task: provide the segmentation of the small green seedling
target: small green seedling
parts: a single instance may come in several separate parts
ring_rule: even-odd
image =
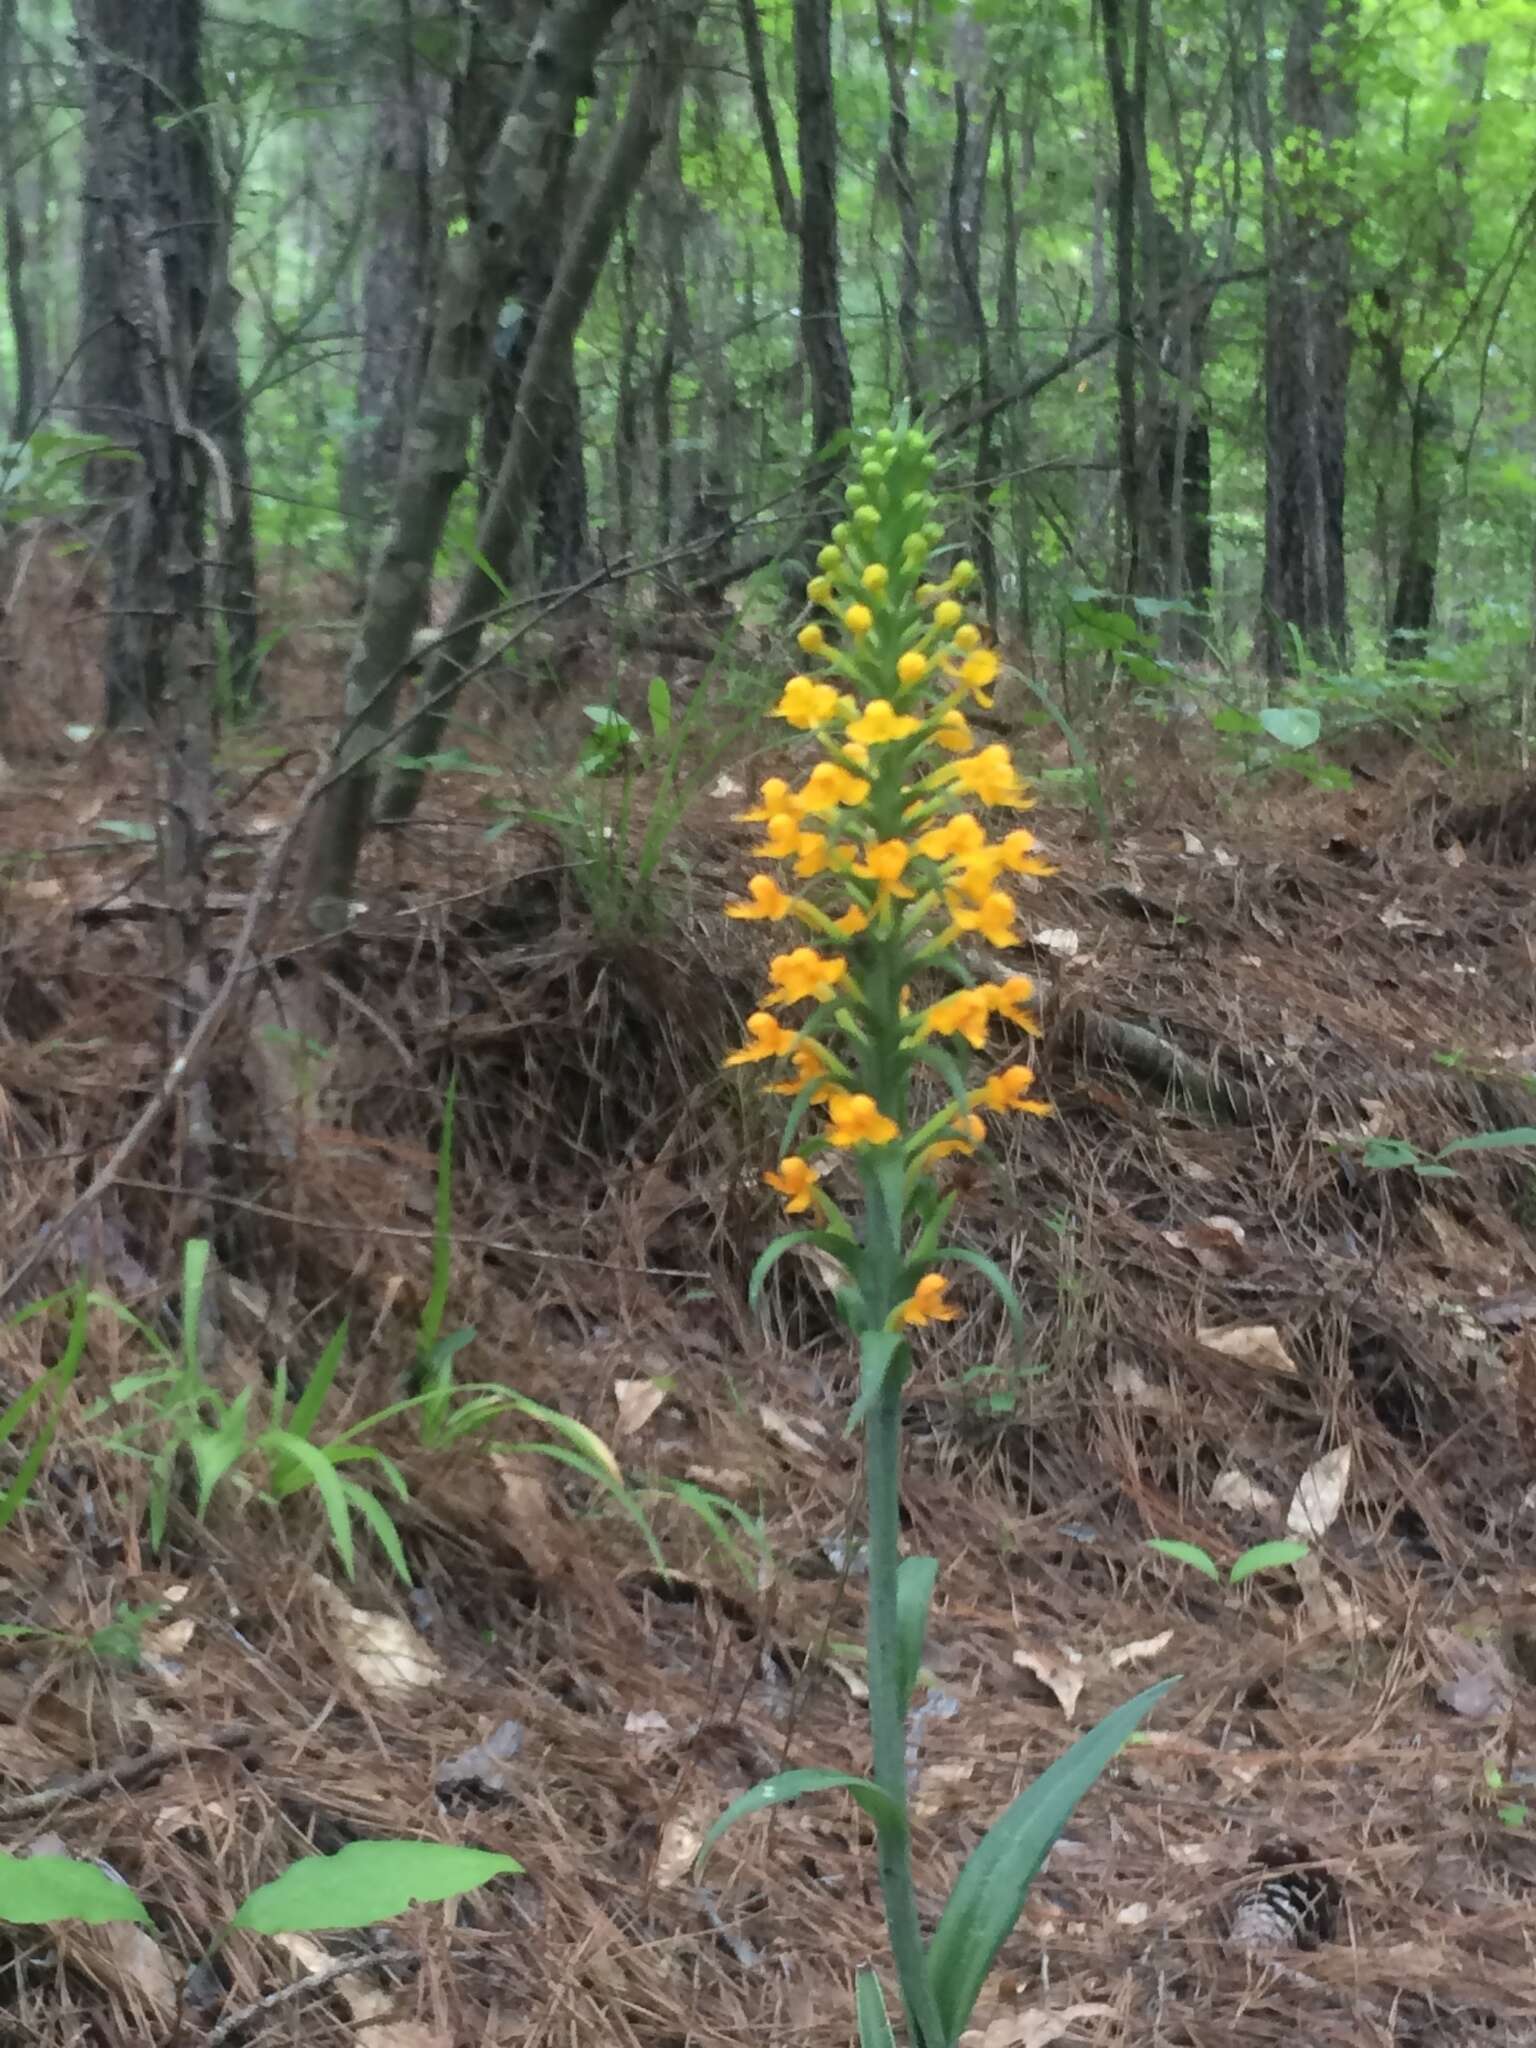
[[[1508,1828],[1519,1829],[1524,1826],[1529,1814],[1528,1804],[1523,1801],[1507,1801],[1496,1805],[1497,1818]],[[1491,1793],[1497,1794],[1505,1790],[1508,1782],[1503,1770],[1490,1759],[1485,1761],[1483,1768],[1484,1783]]]
[[[1384,1172],[1400,1170],[1410,1171],[1422,1179],[1457,1177],[1455,1169],[1446,1163],[1453,1156],[1466,1153],[1536,1147],[1536,1127],[1526,1126],[1486,1132],[1453,1140],[1433,1154],[1426,1154],[1407,1140],[1389,1137],[1374,1137],[1367,1140],[1360,1153],[1361,1164],[1370,1169]]]
[[[1226,1583],[1231,1586],[1240,1585],[1259,1572],[1295,1565],[1308,1555],[1308,1544],[1294,1539],[1279,1539],[1260,1543],[1243,1552],[1232,1565],[1226,1575]],[[1222,1583],[1223,1574],[1208,1552],[1198,1545],[1179,1539],[1148,1539],[1147,1547],[1191,1566],[1216,1583]]]
[[[578,759],[578,771],[583,777],[600,778],[611,777],[622,769],[640,737],[637,729],[623,714],[611,706],[586,705],[583,713],[595,729],[587,740]]]

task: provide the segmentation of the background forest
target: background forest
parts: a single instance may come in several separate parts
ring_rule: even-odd
[[[867,1805],[813,1801],[699,1846],[754,1780],[815,1761],[911,1820],[910,1932],[932,1929],[992,1814],[1140,1686],[1184,1673],[1059,1838],[975,2010],[935,2031],[900,1977],[912,2048],[1532,2043],[1536,1442],[1536,8],[1496,0],[0,0],[0,2048],[359,2041],[369,2048],[806,2043],[886,2042],[855,1968],[884,1954]],[[857,746],[822,823],[859,816],[849,949],[901,900],[906,819],[852,774],[903,727],[870,666],[910,597],[897,681],[966,691],[924,731],[981,809],[1039,801],[945,937],[968,975],[984,935],[1010,975],[930,1034],[1011,1062],[971,1091],[913,1056],[913,1169],[954,1242],[860,1345],[828,1218],[880,1145],[878,1104],[847,1141],[803,1136],[819,1070],[773,1008],[830,988],[759,943],[783,908],[750,859],[826,852],[784,795],[829,721]],[[881,1408],[907,1465],[884,1530],[926,1585],[893,1710],[879,1548],[856,1502]],[[344,1908],[328,1873],[297,1918],[279,1887],[307,1858],[414,1842],[450,1859]],[[39,1908],[45,1863],[67,1899],[142,1900],[132,1923]],[[861,547],[905,523],[932,585]],[[890,474],[932,481],[876,518]]]

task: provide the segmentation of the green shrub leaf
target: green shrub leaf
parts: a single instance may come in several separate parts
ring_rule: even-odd
[[[396,1916],[415,1904],[435,1902],[460,1895],[501,1874],[519,1874],[523,1867],[511,1857],[468,1847],[438,1843],[383,1840],[351,1843],[333,1855],[302,1858],[276,1879],[252,1892],[234,1915],[231,1925],[259,1933],[316,1932],[361,1928]]]
[[[901,1559],[897,1574],[897,1605],[901,1658],[902,1702],[904,1707],[910,1700],[920,1672],[926,1640],[930,1607],[938,1572],[938,1560],[932,1557],[915,1556]]]
[[[1294,1539],[1280,1539],[1259,1544],[1244,1552],[1231,1567],[1228,1581],[1234,1585],[1240,1584],[1259,1571],[1295,1564],[1308,1555],[1308,1544]]]
[[[1147,1547],[1192,1566],[1210,1579],[1219,1583],[1221,1575],[1219,1569],[1206,1551],[1198,1545],[1181,1540],[1156,1538],[1147,1540]]]
[[[0,1851],[0,1921],[26,1925],[46,1925],[70,1920],[96,1925],[124,1922],[148,1923],[149,1914],[135,1893],[125,1884],[105,1874],[94,1863],[56,1856],[18,1857]]]

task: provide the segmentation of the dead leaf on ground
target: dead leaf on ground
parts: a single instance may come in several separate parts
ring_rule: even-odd
[[[825,1436],[825,1427],[813,1418],[807,1418],[795,1423],[773,1404],[765,1403],[760,1406],[760,1419],[765,1430],[781,1447],[799,1456],[820,1459],[823,1455],[823,1449],[812,1440],[814,1435]]]
[[[505,1452],[490,1452],[489,1462],[498,1479],[501,1495],[501,1520],[504,1532],[538,1578],[549,1579],[559,1576],[564,1558],[555,1533],[556,1525],[548,1490],[539,1474],[529,1469],[525,1460]]]
[[[1032,934],[1032,943],[1064,960],[1074,959],[1080,951],[1081,941],[1080,934],[1073,928],[1046,928]]]
[[[1288,1510],[1286,1526],[1289,1534],[1302,1540],[1315,1541],[1325,1535],[1340,1513],[1348,1483],[1352,1462],[1352,1446],[1342,1444],[1326,1454],[1309,1468],[1298,1484]]]
[[[1429,1642],[1450,1667],[1452,1675],[1436,1689],[1439,1702],[1458,1715],[1469,1720],[1481,1720],[1508,1711],[1517,1693],[1517,1682],[1495,1640],[1474,1641],[1446,1627],[1432,1627],[1427,1632]]]
[[[1235,1219],[1221,1215],[1214,1215],[1186,1227],[1164,1230],[1160,1234],[1173,1249],[1190,1252],[1204,1271],[1225,1275],[1243,1270],[1252,1264],[1252,1254],[1247,1250],[1245,1227]]]
[[[1173,1631],[1170,1627],[1153,1637],[1134,1641],[1102,1652],[1102,1662],[1108,1669],[1119,1670],[1130,1664],[1142,1661],[1158,1654],[1172,1641]]]
[[[654,1882],[659,1887],[672,1887],[688,1878],[692,1871],[706,1832],[719,1813],[721,1802],[713,1795],[700,1788],[685,1795],[663,1823],[654,1870]]]
[[[1115,2007],[1096,2002],[1078,2004],[1056,2011],[1034,2006],[991,2018],[986,2028],[969,2030],[960,2036],[959,2048],[1049,2048],[1077,2023],[1093,2018],[1115,2018],[1119,2016]]]
[[[697,1484],[729,1496],[749,1490],[756,1484],[751,1474],[739,1468],[691,1465],[686,1468],[685,1476]]]
[[[513,1788],[515,1775],[510,1768],[520,1753],[525,1735],[523,1724],[514,1718],[498,1723],[483,1740],[440,1764],[434,1775],[434,1784],[439,1792],[465,1787],[497,1797],[507,1795]]]
[[[1152,1412],[1166,1412],[1174,1406],[1174,1397],[1170,1389],[1153,1386],[1139,1369],[1125,1362],[1117,1362],[1111,1369],[1108,1380],[1110,1389],[1117,1397],[1127,1400],[1132,1406]]]
[[[1017,1647],[1012,1654],[1012,1664],[1029,1672],[1056,1698],[1066,1718],[1072,1720],[1087,1676],[1081,1654],[1068,1648],[1058,1651],[1045,1645]]]
[[[614,1391],[618,1412],[616,1435],[622,1438],[638,1433],[664,1404],[668,1396],[668,1388],[653,1378],[621,1379],[614,1380]]]
[[[1272,1325],[1245,1325],[1228,1328],[1202,1327],[1196,1330],[1197,1340],[1204,1346],[1240,1363],[1277,1372],[1289,1377],[1300,1377],[1300,1368],[1285,1348],[1277,1328]]]
[[[448,1674],[443,1664],[409,1624],[399,1617],[353,1607],[337,1587],[317,1575],[314,1580],[317,1597],[332,1619],[329,1640],[333,1655],[371,1691],[383,1698],[400,1699],[446,1683]]]
[[[1278,1496],[1251,1479],[1238,1468],[1232,1467],[1219,1474],[1211,1489],[1211,1503],[1238,1513],[1267,1514],[1280,1506]]]

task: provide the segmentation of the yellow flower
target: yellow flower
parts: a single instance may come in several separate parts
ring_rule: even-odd
[[[873,1098],[866,1094],[853,1094],[837,1089],[828,1098],[827,1109],[830,1126],[829,1139],[834,1146],[845,1149],[864,1143],[879,1145],[890,1143],[900,1135],[899,1126],[892,1119],[880,1112]]]
[[[1055,867],[1033,852],[1037,844],[1033,834],[1021,829],[1009,833],[998,847],[999,871],[1048,877],[1056,872]]]
[[[824,871],[829,864],[827,835],[813,831],[801,831],[798,835],[795,864],[795,874],[802,879],[809,879]]]
[[[985,831],[978,820],[970,813],[958,812],[942,826],[933,828],[921,835],[916,843],[918,850],[930,859],[944,861],[971,853],[986,845]]]
[[[954,634],[955,645],[967,652],[979,648],[981,644],[981,631],[975,624],[963,624]],[[955,606],[958,613],[961,607]]]
[[[856,603],[849,606],[843,615],[843,622],[847,630],[857,638],[871,631],[874,621],[873,614],[868,607],[860,603]]]
[[[755,857],[783,859],[796,853],[804,837],[797,818],[791,811],[781,811],[768,818],[764,842],[751,850]]]
[[[883,564],[876,562],[868,565],[862,573],[861,581],[863,588],[873,594],[879,594],[885,590],[889,582],[889,569]]]
[[[781,778],[773,777],[762,783],[759,804],[755,807],[735,815],[738,822],[766,822],[778,815],[793,811],[793,799],[789,784]]]
[[[824,632],[818,624],[812,623],[801,629],[797,636],[797,643],[803,652],[815,654],[825,651],[827,645]]]
[[[1026,975],[1015,975],[988,986],[985,991],[989,1007],[993,1012],[1038,1037],[1039,1027],[1036,1018],[1024,1006],[1034,1001],[1036,991],[1034,982]]]
[[[930,665],[928,658],[916,649],[911,649],[901,655],[897,663],[897,676],[902,685],[909,687],[921,682],[928,674]]]
[[[782,1159],[777,1171],[767,1171],[762,1175],[765,1183],[786,1198],[786,1214],[804,1213],[815,1205],[817,1196],[817,1177],[813,1167],[801,1157],[792,1155]]]
[[[890,895],[911,899],[915,891],[900,881],[911,855],[911,848],[902,839],[891,839],[870,845],[864,859],[854,865],[852,872],[862,879],[873,880],[880,884],[881,900]]]
[[[822,1049],[810,1040],[796,1045],[792,1058],[795,1071],[794,1077],[771,1085],[765,1089],[764,1093],[795,1096],[808,1082],[827,1076],[829,1071]],[[811,1102],[818,1105],[825,1101],[832,1091],[830,1087],[814,1092]]]
[[[979,648],[967,654],[959,672],[959,678],[972,692],[978,704],[988,708],[993,700],[986,693],[995,680],[1000,666],[999,658],[994,649]]]
[[[974,563],[967,559],[963,559],[956,563],[950,574],[949,581],[952,588],[962,590],[968,587],[975,581],[977,573]]]
[[[765,1011],[757,1011],[747,1018],[748,1044],[725,1057],[724,1066],[733,1067],[783,1056],[794,1051],[798,1043],[798,1035]]]
[[[952,599],[946,599],[936,606],[933,617],[933,623],[937,628],[947,631],[959,625],[964,617],[963,607]]]
[[[797,807],[805,814],[825,814],[843,805],[858,805],[869,795],[869,783],[833,762],[824,761],[817,764],[796,796]]]
[[[872,745],[892,742],[907,738],[921,727],[916,717],[897,713],[886,699],[874,699],[866,708],[861,717],[848,728],[849,737],[859,743]]]
[[[1029,803],[1026,790],[1020,782],[1008,747],[995,743],[943,770],[945,779],[958,785],[982,803],[993,806],[1022,807]]]
[[[773,713],[800,730],[813,731],[826,724],[837,715],[840,703],[839,693],[831,683],[818,683],[803,675],[795,675],[788,680]]]
[[[747,887],[749,900],[732,902],[726,905],[726,915],[734,919],[777,921],[789,915],[794,907],[793,901],[772,878],[764,875],[754,875],[749,881]]]
[[[950,707],[943,714],[933,734],[938,745],[948,751],[958,753],[968,751],[974,743],[972,733],[963,713],[957,707]]]
[[[829,579],[824,576],[817,576],[806,585],[806,597],[810,602],[821,605],[830,605],[834,589]]]
[[[1028,1095],[1035,1078],[1032,1068],[1022,1065],[1012,1065],[988,1079],[981,1088],[973,1093],[973,1101],[997,1112],[1026,1111],[1037,1114],[1048,1114],[1048,1107]]]
[[[897,1321],[903,1326],[920,1328],[939,1321],[947,1322],[955,1320],[959,1312],[946,1298],[947,1278],[939,1273],[929,1273],[920,1278],[913,1293],[896,1311]]]
[[[962,899],[950,898],[950,907],[954,924],[960,931],[975,931],[994,947],[1005,948],[1019,943],[1013,924],[1017,909],[1012,898],[1002,891],[992,891],[978,905],[970,906]]]
[[[982,1049],[986,1042],[991,1006],[985,991],[975,988],[963,988],[937,1002],[926,1012],[921,1035],[962,1035],[976,1049]]]
[[[777,956],[769,963],[769,976],[776,993],[764,999],[767,1007],[776,1007],[810,998],[820,1001],[829,998],[846,972],[846,962],[842,956],[822,956],[811,947],[801,946],[786,954]]]
[[[833,928],[846,937],[856,937],[868,929],[870,922],[869,914],[858,905],[852,905],[833,921]]]

